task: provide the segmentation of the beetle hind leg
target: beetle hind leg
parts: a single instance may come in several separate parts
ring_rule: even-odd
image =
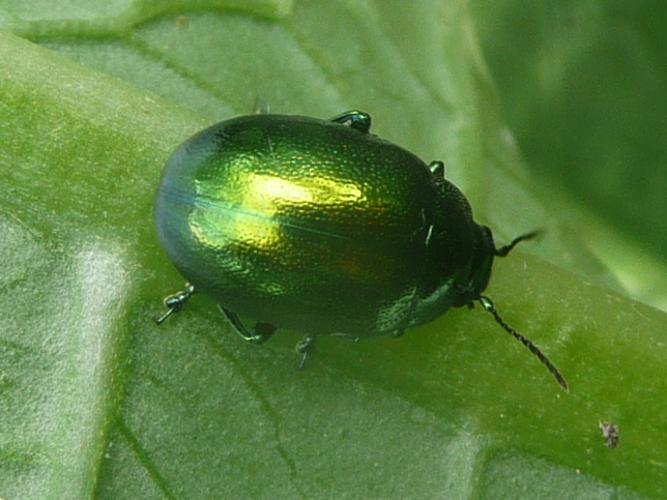
[[[257,322],[252,329],[248,329],[240,319],[237,314],[219,304],[217,305],[234,330],[242,338],[248,342],[260,344],[265,342],[274,334],[277,329],[275,326],[269,323],[261,322]]]
[[[161,325],[165,320],[173,314],[179,312],[195,292],[194,286],[189,283],[186,283],[183,291],[179,291],[164,298],[163,303],[167,310],[161,315],[154,317],[154,320],[157,325]]]

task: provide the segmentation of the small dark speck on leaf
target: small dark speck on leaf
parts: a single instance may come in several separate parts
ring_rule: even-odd
[[[618,426],[610,422],[603,422],[599,422],[599,427],[601,431],[607,447],[611,448],[615,448],[618,446],[619,438],[619,431]]]

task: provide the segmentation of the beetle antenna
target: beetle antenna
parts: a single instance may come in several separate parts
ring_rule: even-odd
[[[510,251],[520,242],[532,239],[539,237],[543,234],[543,230],[535,230],[528,233],[519,236],[513,239],[509,244],[499,248],[496,248],[494,252],[496,256],[503,257],[507,256]]]
[[[526,347],[536,356],[555,378],[562,388],[567,391],[569,390],[567,382],[553,363],[548,358],[532,341],[528,339],[508,325],[500,316],[496,310],[493,303],[489,297],[484,296],[480,296],[478,300],[484,309],[492,315],[501,327],[519,341]],[[509,245],[510,248],[521,238],[527,239],[524,237],[519,237]]]

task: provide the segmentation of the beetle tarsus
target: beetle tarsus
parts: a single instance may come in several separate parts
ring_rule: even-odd
[[[331,119],[334,122],[343,124],[348,126],[363,133],[368,133],[371,126],[371,118],[369,114],[358,110],[352,110],[343,113]]]
[[[185,283],[185,290],[177,292],[166,297],[163,301],[163,305],[168,309],[161,315],[154,317],[154,320],[157,325],[160,325],[173,314],[179,312],[195,292],[194,286],[189,283]]]
[[[306,335],[301,341],[296,344],[295,349],[297,353],[303,355],[298,365],[298,369],[303,369],[305,365],[306,361],[309,356],[315,349],[314,341],[315,337],[310,335]]]

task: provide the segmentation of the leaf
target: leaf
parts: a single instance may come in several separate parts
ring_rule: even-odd
[[[66,9],[0,6],[0,22],[21,36],[0,33],[0,179],[0,254],[7,263],[0,275],[0,495],[4,498],[71,498],[444,497],[664,496],[666,386],[661,374],[667,354],[662,337],[666,315],[598,286],[609,278],[574,238],[563,240],[557,213],[549,213],[532,190],[516,152],[508,144],[464,5],[390,2],[257,2],[157,3],[110,2],[105,8],[71,2]],[[318,339],[318,353],[304,372],[294,370],[296,333],[283,332],[261,349],[242,344],[229,330],[208,298],[201,297],[159,329],[151,321],[163,298],[183,282],[157,245],[150,212],[161,167],[175,146],[208,123],[250,110],[256,97],[270,103],[274,111],[326,117],[356,106],[373,114],[375,132],[428,158],[445,158],[449,176],[465,189],[478,213],[504,239],[546,221],[553,234],[543,245],[524,246],[541,257],[517,253],[497,263],[489,292],[506,320],[539,344],[567,377],[572,391],[564,394],[537,361],[480,311],[455,310],[402,338],[350,344],[335,338]],[[620,447],[607,449],[597,424],[602,419],[619,425]],[[571,266],[589,281],[564,270]]]

